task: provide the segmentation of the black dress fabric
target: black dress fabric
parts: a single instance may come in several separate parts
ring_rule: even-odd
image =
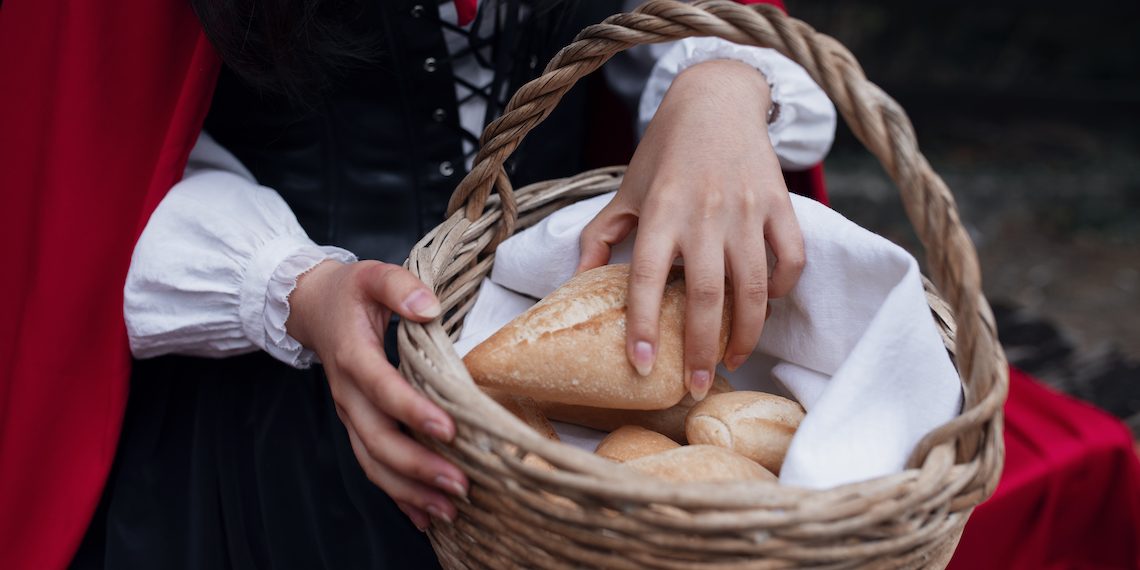
[[[438,564],[427,540],[383,492],[366,479],[352,452],[344,429],[333,408],[328,386],[319,369],[295,370],[262,353],[218,360],[172,356],[135,362],[131,394],[118,454],[97,521],[73,566],[77,568],[141,569],[162,568],[212,569],[435,568]]]
[[[438,565],[429,543],[381,490],[370,483],[355,460],[320,367],[297,371],[263,353],[220,359],[171,356],[134,362],[127,412],[117,455],[101,504],[72,566],[81,569],[384,569],[431,569]],[[314,241],[342,246],[361,256],[400,264],[421,235],[441,221],[449,194],[464,174],[463,140],[472,136],[458,127],[456,92],[440,22],[417,1],[389,0],[370,3],[361,27],[383,35],[381,61],[353,71],[315,106],[301,106],[255,91],[227,71],[221,76],[205,129],[243,162],[261,184],[278,190]],[[530,12],[546,20],[516,30],[519,42],[497,80],[513,88],[543,68],[546,59],[577,30],[617,10],[617,2],[564,3],[561,10],[549,10],[550,1],[538,1]],[[581,170],[584,96],[573,92],[526,146],[512,166],[519,181],[569,175]],[[390,360],[396,361],[392,328],[384,342]]]

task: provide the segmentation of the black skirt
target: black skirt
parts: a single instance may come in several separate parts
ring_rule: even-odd
[[[163,357],[134,363],[127,413],[113,469],[96,516],[73,563],[74,568],[300,569],[405,568],[437,568],[438,564],[427,539],[379,488],[369,482],[353,456],[346,431],[335,412],[327,383],[319,366],[309,370],[295,370],[262,353],[217,360],[185,357]]]

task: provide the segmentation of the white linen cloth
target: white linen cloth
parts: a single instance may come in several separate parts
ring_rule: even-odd
[[[961,385],[926,303],[917,262],[900,247],[860,227],[814,200],[792,195],[792,202],[804,237],[806,265],[797,286],[786,297],[771,301],[772,312],[755,353],[746,365],[734,372],[720,371],[735,388],[790,393],[808,412],[795,436],[780,473],[781,483],[821,489],[900,471],[919,438],[954,417],[960,411]],[[578,261],[580,231],[613,196],[609,194],[572,204],[499,245],[495,264],[466,320],[456,347],[461,355],[572,276]],[[591,450],[602,434],[579,429],[560,431],[567,441]],[[613,263],[629,261],[632,237],[615,249]]]
[[[132,353],[138,359],[170,354],[221,357],[263,349],[290,366],[308,367],[315,357],[285,332],[289,312],[288,297],[301,275],[323,260],[353,261],[353,254],[342,249],[317,246],[304,232],[285,202],[272,189],[259,185],[233,155],[203,133],[193,150],[183,180],[173,187],[153,214],[134,251],[125,289],[124,311]],[[768,131],[781,164],[806,166],[822,160],[834,137],[835,110],[826,96],[799,66],[772,50],[740,46],[724,41],[691,38],[642,52],[640,58],[617,61],[624,73],[608,75],[615,89],[627,93],[633,88],[645,90],[639,121],[647,124],[672,80],[680,70],[705,60],[725,58],[743,60],[765,73],[781,112]],[[476,96],[459,108],[461,125],[476,130],[483,119],[485,102]],[[456,74],[475,85],[485,83],[487,71],[468,56],[453,63]],[[445,37],[452,52],[462,47],[461,37],[447,31]],[[454,6],[447,2],[440,7],[444,20],[455,21]],[[457,95],[464,96],[466,87],[457,86]],[[493,18],[484,18],[484,25],[493,25]]]

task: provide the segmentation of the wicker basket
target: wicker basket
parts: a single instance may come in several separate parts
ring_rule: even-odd
[[[466,472],[472,482],[468,501],[458,502],[459,516],[453,525],[435,524],[429,534],[442,564],[449,568],[763,568],[944,567],[974,506],[993,493],[1002,465],[1001,409],[1008,387],[1007,371],[990,310],[981,293],[976,253],[960,222],[952,195],[918,150],[911,124],[898,104],[867,80],[855,60],[838,42],[766,5],[745,7],[728,0],[713,0],[684,4],[670,0],[651,0],[633,13],[616,15],[586,29],[554,58],[541,77],[519,89],[502,117],[487,127],[475,166],[453,195],[450,218],[431,232],[412,250],[407,267],[437,293],[445,308],[444,318],[423,325],[402,321],[397,334],[403,375],[455,418],[458,436],[450,446],[427,442]],[[962,415],[932,432],[917,446],[905,472],[819,492],[767,483],[691,484],[650,483],[627,468],[578,449],[542,438],[492,401],[476,387],[452,346],[482,278],[490,271],[496,243],[566,204],[618,188],[624,169],[609,168],[513,190],[502,165],[524,136],[545,118],[574,83],[623,49],[639,44],[672,40],[690,36],[718,36],[738,43],[772,47],[801,64],[833,100],[852,130],[879,160],[901,190],[907,213],[926,249],[928,268],[948,303],[932,296],[932,307],[963,378],[964,406]],[[553,472],[534,468],[520,459],[532,452],[557,467]]]

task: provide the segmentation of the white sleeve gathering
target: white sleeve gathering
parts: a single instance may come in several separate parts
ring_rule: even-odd
[[[139,359],[174,354],[219,358],[263,349],[283,362],[298,368],[309,367],[316,356],[287,334],[285,324],[289,314],[288,298],[301,275],[324,260],[357,261],[353,254],[337,247],[319,246],[308,237],[283,199],[274,190],[258,185],[247,169],[230,153],[203,132],[194,147],[182,180],[169,191],[152,215],[135,247],[125,287],[124,312],[132,354]]]
[[[638,135],[643,134],[673,81],[681,71],[702,62],[720,59],[737,60],[752,66],[762,73],[770,86],[773,109],[768,130],[771,142],[782,167],[786,170],[804,170],[822,161],[833,143],[836,124],[836,110],[828,97],[803,68],[775,50],[741,45],[717,38],[685,38],[673,43],[657,58],[641,93],[638,109]]]

